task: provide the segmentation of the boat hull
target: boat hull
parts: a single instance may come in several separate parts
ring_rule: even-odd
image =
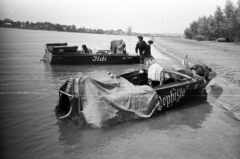
[[[205,88],[205,84],[201,81],[197,81],[193,82],[185,83],[185,82],[170,86],[163,87],[159,88],[155,88],[155,90],[157,93],[159,98],[160,104],[162,107],[162,109],[168,109],[173,107],[177,107],[184,104],[199,98],[202,97],[204,88]]]
[[[101,64],[130,64],[139,64],[140,62],[140,57],[126,54],[108,54],[111,53],[110,50],[100,50],[95,54],[82,54],[81,51],[78,51],[78,46],[68,46],[67,43],[53,43],[51,44],[46,44],[45,47],[45,53],[43,58],[43,62],[44,61],[51,64],[64,64],[85,65],[92,64],[90,65]]]
[[[91,64],[131,64],[139,64],[140,62],[140,58],[139,56],[121,55],[108,54],[104,55],[100,54],[80,54],[60,53],[56,53],[46,52],[44,56],[44,61],[45,61],[51,64],[78,64],[82,65]]]
[[[160,85],[151,87],[156,91],[157,95],[158,93],[158,98],[161,106],[161,110],[177,107],[184,104],[194,100],[197,99],[203,95],[203,91],[208,83],[204,83],[204,80],[197,80],[191,79],[193,80],[186,80],[173,82],[164,84],[160,86]],[[140,74],[138,73],[139,71],[128,73],[121,75],[121,76],[125,78],[130,82],[137,85],[147,85],[148,80],[147,77],[147,72],[148,71],[144,70],[144,73]],[[173,71],[169,71],[172,72],[173,74]]]

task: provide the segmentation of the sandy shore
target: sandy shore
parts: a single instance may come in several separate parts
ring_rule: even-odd
[[[217,74],[217,77],[209,83],[208,92],[215,88],[214,95],[219,97],[214,101],[219,103],[222,107],[226,109],[231,113],[240,121],[240,63],[240,46],[232,43],[220,43],[205,41],[200,41],[202,42],[197,41],[177,38],[155,38],[155,42],[154,46],[160,51],[165,54],[177,60],[182,60],[185,56],[187,52],[190,64],[197,63],[204,63],[211,67]]]

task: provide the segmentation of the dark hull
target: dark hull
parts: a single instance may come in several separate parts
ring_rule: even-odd
[[[138,64],[140,63],[140,57],[138,56],[133,56],[121,54],[104,54],[106,55],[100,54],[87,54],[69,53],[56,53],[46,52],[43,58],[44,61],[49,63],[52,64],[76,64],[80,65],[95,64]]]
[[[179,106],[189,102],[197,99],[202,96],[203,91],[205,87],[204,83],[201,81],[194,81],[196,82],[186,83],[185,82],[174,85],[168,86],[162,86],[162,88],[154,88],[157,93],[158,94],[160,103],[162,107],[162,109],[166,109]]]
[[[156,91],[158,95],[160,103],[162,110],[167,109],[174,107],[176,107],[184,104],[197,99],[202,96],[204,90],[207,84],[206,83],[205,85],[203,80],[192,80],[188,81],[182,81],[167,83],[162,84],[164,85],[158,86],[160,85],[151,87]],[[147,74],[145,70],[143,74],[138,74],[139,70],[134,72],[128,73],[121,75],[121,76],[125,78],[132,83],[138,85],[147,85]]]
[[[173,73],[180,74],[171,70],[164,70],[164,82],[160,84],[153,86],[152,84],[150,85],[154,90],[157,94],[157,97],[149,96],[146,98],[152,99],[157,102],[156,107],[152,110],[165,110],[176,107],[197,99],[202,98],[205,94],[204,90],[207,84],[201,79],[198,80],[186,75],[182,74],[186,79],[181,79],[174,81],[169,81],[165,80],[165,73]],[[77,107],[77,110],[73,108],[71,100],[68,100],[73,98],[72,92],[68,95],[72,82],[67,81],[60,89],[59,100],[58,104],[56,108],[56,112],[62,110],[66,110],[67,114],[66,112],[64,116],[58,117],[61,119],[67,118],[77,114],[85,108],[83,107]],[[148,85],[148,77],[147,70],[141,70],[141,74],[139,70],[133,72],[120,75],[131,83],[139,86]],[[137,102],[142,102],[140,96],[135,96],[140,100]],[[100,91],[100,85],[103,85],[98,83],[99,89]],[[115,86],[108,88],[113,89]],[[129,90],[126,92],[133,91],[134,90]],[[121,87],[120,85],[115,87]],[[151,94],[151,91],[147,92]],[[148,106],[151,107],[151,105]],[[71,87],[74,88],[76,87]],[[112,101],[107,101],[110,102]]]

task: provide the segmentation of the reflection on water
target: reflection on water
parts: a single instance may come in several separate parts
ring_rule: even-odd
[[[217,85],[216,83],[215,85],[209,86],[211,87],[211,91],[209,92],[208,101],[210,102],[214,102],[221,96],[223,92],[223,88],[222,87]]]
[[[60,78],[66,76],[77,76],[77,74],[81,72],[88,76],[94,77],[98,77],[104,74],[106,74],[111,71],[112,72],[116,74],[120,74],[133,71],[138,69],[142,67],[141,66],[140,64],[130,65],[68,65],[70,66],[62,65],[54,65],[44,64],[46,70],[50,72],[54,78]]]
[[[109,142],[109,140],[114,140],[114,138],[133,138],[137,134],[143,134],[143,136],[149,133],[161,133],[179,126],[187,126],[196,129],[201,128],[202,124],[205,120],[212,110],[212,106],[207,102],[207,93],[204,96],[197,100],[179,107],[170,109],[162,112],[158,112],[149,119],[142,119],[116,125],[108,128],[102,129],[97,129],[94,132],[94,136],[90,136],[93,129],[87,128],[79,128],[76,126],[72,125],[67,121],[58,121],[57,125],[59,126],[59,134],[60,132],[59,139],[60,143],[72,146],[76,144],[80,144],[81,146],[82,140],[91,140],[97,136],[101,139],[105,140],[100,142]],[[93,142],[91,146],[96,146],[96,142]],[[113,134],[111,132],[119,132]]]

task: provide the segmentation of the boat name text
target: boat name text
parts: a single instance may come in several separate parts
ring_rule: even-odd
[[[92,61],[107,61],[107,57],[103,56],[93,56]]]
[[[167,106],[165,107],[169,107],[170,104],[172,107],[172,105],[175,101],[178,102],[179,102],[180,99],[185,96],[185,89],[183,88],[177,89],[173,88],[170,92],[170,94],[163,97],[159,96],[160,105],[164,107]]]

